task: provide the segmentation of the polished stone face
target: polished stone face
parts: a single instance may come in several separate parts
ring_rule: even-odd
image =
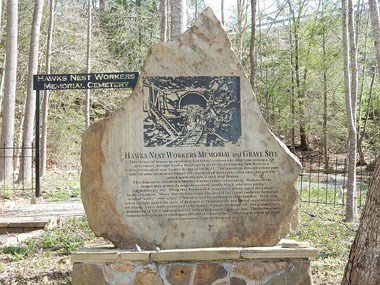
[[[144,249],[194,248],[228,246],[268,246],[276,244],[298,221],[298,196],[294,183],[300,171],[300,164],[280,141],[271,133],[263,119],[249,81],[245,77],[244,71],[232,50],[226,33],[211,10],[208,9],[199,16],[194,25],[176,41],[156,44],[152,46],[134,91],[120,110],[111,118],[93,124],[84,135],[82,149],[82,175],[81,180],[82,198],[91,228],[95,233],[108,239],[120,248],[132,248],[137,244]]]

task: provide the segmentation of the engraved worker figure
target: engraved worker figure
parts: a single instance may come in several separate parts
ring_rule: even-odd
[[[192,76],[188,77],[148,77],[144,79],[146,99],[144,103],[144,111],[146,115],[144,122],[144,144],[149,147],[162,145],[170,147],[224,146],[228,143],[237,143],[241,137],[240,98],[240,85],[239,77],[221,77]]]

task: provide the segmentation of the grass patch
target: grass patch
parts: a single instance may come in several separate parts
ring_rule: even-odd
[[[80,201],[80,174],[78,169],[73,171],[63,171],[56,173],[51,173],[41,177],[41,188],[43,197],[45,201],[57,202],[64,201]]]
[[[39,247],[44,250],[49,250],[54,251],[62,255],[70,255],[71,252],[84,245],[84,242],[89,241],[96,239],[94,233],[89,229],[88,225],[87,220],[83,218],[84,219],[70,219],[62,229],[58,231],[47,232],[42,238],[39,242]]]
[[[0,249],[0,284],[4,285],[17,284],[71,284],[70,273],[72,269],[69,256],[71,252],[82,246],[86,243],[104,243],[104,240],[96,237],[90,229],[85,218],[66,219],[61,228],[53,231],[46,232],[40,237],[28,240],[18,246],[11,246]]]
[[[3,253],[10,256],[10,261],[18,261],[23,259],[31,255],[32,252],[33,254],[33,250],[32,250],[27,246],[20,247],[16,246],[7,246],[2,249],[2,253]]]
[[[73,170],[67,170],[51,171],[42,177],[41,176],[40,185],[41,193],[45,201],[57,202],[64,201],[81,201],[80,192],[80,169],[75,169]],[[29,199],[35,197],[35,181],[33,178],[33,181],[25,184],[11,182],[8,184],[0,184],[0,201],[25,199]]]
[[[314,284],[326,285],[329,284],[340,284],[350,249],[352,243],[355,237],[359,221],[358,219],[353,223],[347,223],[343,222],[345,215],[345,209],[342,207],[335,207],[320,205],[303,203],[301,209],[301,222],[297,229],[288,236],[288,238],[300,241],[309,241],[311,245],[319,250],[319,256],[312,261],[312,272]]]
[[[105,240],[96,237],[89,228],[87,221],[84,217],[83,219],[70,219],[65,222],[60,229],[48,232],[37,238],[25,242],[17,246],[0,249],[0,284],[71,284],[70,274],[72,267],[69,261],[69,254],[86,243],[99,243]],[[312,187],[310,193],[304,189],[301,194],[302,200],[311,197],[313,202],[318,200],[318,204],[302,202],[301,213],[301,221],[296,230],[289,234],[287,238],[309,242],[320,251],[320,255],[311,262],[312,266],[313,284],[318,285],[331,285],[340,284],[352,242],[355,236],[358,225],[358,220],[351,224],[343,222],[345,214],[344,206],[323,205],[326,194],[323,190]],[[43,177],[41,181],[41,189],[45,190],[43,194],[45,201],[80,201],[79,171],[65,172],[51,173]],[[365,185],[360,197],[364,200],[367,189]],[[332,192],[327,193],[328,200],[333,198]]]
[[[46,233],[38,238],[26,242],[17,247],[7,247],[0,251],[0,277],[0,284],[71,284],[70,274],[72,267],[69,261],[69,254],[86,243],[104,243],[104,239],[96,238],[88,226],[87,219],[70,219],[65,222],[60,229]],[[352,242],[355,236],[358,221],[350,224],[343,222],[345,212],[344,208],[310,204],[303,204],[301,208],[301,222],[295,231],[289,234],[287,238],[309,242],[320,251],[320,255],[311,262],[313,279],[313,285],[333,285],[340,284]]]

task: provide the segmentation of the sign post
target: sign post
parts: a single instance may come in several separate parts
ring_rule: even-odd
[[[35,185],[35,197],[41,197],[40,186],[40,113],[40,90],[48,90],[52,91],[56,90],[93,89],[127,88],[133,89],[136,86],[139,73],[137,72],[118,72],[116,73],[97,73],[75,74],[38,74],[33,76],[33,88],[36,92],[36,125],[35,134],[36,138],[35,149],[35,174],[36,178]]]

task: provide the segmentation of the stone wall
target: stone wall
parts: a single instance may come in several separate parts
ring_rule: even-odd
[[[310,262],[309,258],[315,256],[318,252],[313,248],[294,248],[268,247],[266,248],[219,248],[207,249],[173,250],[154,252],[132,252],[103,248],[87,248],[79,250],[72,254],[73,270],[72,280],[74,285],[86,284],[129,285],[252,285],[260,284],[281,285],[311,285]]]

